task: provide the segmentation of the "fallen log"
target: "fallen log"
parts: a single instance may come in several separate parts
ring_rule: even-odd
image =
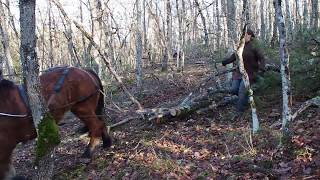
[[[183,100],[179,105],[169,108],[160,108],[146,109],[139,113],[145,114],[144,115],[145,119],[150,122],[158,124],[161,123],[169,121],[176,118],[182,118],[195,112],[201,109],[209,107],[212,108],[217,107],[221,104],[223,104],[219,102],[223,101],[223,96],[220,95],[223,93],[228,93],[228,90],[218,89],[209,89],[207,93],[202,94],[192,98],[191,97],[191,92],[188,97]]]

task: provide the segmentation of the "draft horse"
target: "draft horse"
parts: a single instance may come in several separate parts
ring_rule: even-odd
[[[48,70],[40,76],[41,92],[52,115],[57,123],[61,121],[64,115],[67,111],[71,111],[75,115],[82,121],[89,130],[90,141],[82,157],[90,158],[95,148],[99,143],[99,139],[102,138],[104,148],[111,147],[111,140],[101,116],[103,111],[104,105],[103,89],[100,78],[93,70],[86,70],[74,67],[57,67]],[[8,80],[2,79],[0,74],[0,179],[4,179],[12,171],[11,164],[11,159],[12,151],[19,142],[24,142],[36,138],[37,134],[32,119],[30,108],[24,94],[19,86]]]

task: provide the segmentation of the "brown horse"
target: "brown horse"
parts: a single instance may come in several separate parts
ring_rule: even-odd
[[[111,139],[106,130],[104,121],[96,115],[102,115],[104,105],[103,88],[100,80],[96,73],[91,70],[84,70],[73,67],[59,67],[47,71],[40,76],[41,92],[45,99],[48,107],[48,108],[58,124],[66,112],[70,111],[74,114],[88,127],[89,131],[90,141],[83,155],[85,157],[90,158],[101,137],[103,142],[103,147],[106,148],[111,146]],[[9,170],[12,151],[18,143],[33,139],[36,137],[36,132],[32,121],[31,112],[24,101],[23,95],[19,91],[17,85],[7,80],[0,80],[0,179],[2,179]]]

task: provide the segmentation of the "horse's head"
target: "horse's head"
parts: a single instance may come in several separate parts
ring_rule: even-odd
[[[25,104],[19,93],[18,86],[12,82],[4,79],[4,80],[0,81],[0,112],[3,113],[0,117],[0,131],[4,131],[0,134],[2,135],[11,138],[12,142],[18,143],[23,142],[36,138],[37,133],[32,120],[31,114],[28,108]],[[28,117],[19,117],[9,116],[17,114],[25,115]]]

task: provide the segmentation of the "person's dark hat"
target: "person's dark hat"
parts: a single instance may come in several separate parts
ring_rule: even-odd
[[[250,29],[246,29],[248,30],[246,31],[248,35],[251,35],[251,37],[255,37],[255,36],[254,32]]]

